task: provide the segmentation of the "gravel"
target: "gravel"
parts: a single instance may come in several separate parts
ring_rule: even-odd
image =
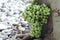
[[[31,28],[31,26],[27,23],[29,22],[24,21],[24,18],[22,18],[22,14],[26,8],[27,6],[31,4],[29,0],[0,0],[0,31],[1,29],[0,34],[0,40],[19,40],[21,38],[16,38],[19,31],[20,32],[23,34],[24,31],[24,34],[29,33]],[[16,25],[13,25],[14,24]],[[19,29],[19,30],[18,31],[18,29]]]

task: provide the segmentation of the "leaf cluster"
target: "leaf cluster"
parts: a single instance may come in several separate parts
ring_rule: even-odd
[[[32,28],[30,32],[31,37],[34,37],[39,38],[41,35],[42,25],[46,24],[47,23],[47,19],[50,14],[50,8],[47,8],[49,7],[45,4],[40,4],[42,5],[30,5],[28,6],[23,14],[23,18],[30,23],[30,24]]]

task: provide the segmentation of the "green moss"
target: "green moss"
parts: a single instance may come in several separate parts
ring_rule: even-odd
[[[27,21],[29,22],[32,27],[32,28],[30,32],[30,36],[33,37],[39,38],[41,35],[42,25],[46,24],[47,23],[47,19],[50,14],[50,8],[46,7],[48,6],[44,4],[40,5],[30,5],[28,6],[23,14],[23,18]]]

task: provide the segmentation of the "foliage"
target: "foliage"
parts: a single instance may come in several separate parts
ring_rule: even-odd
[[[29,22],[32,27],[31,32],[30,30],[30,35],[33,37],[39,38],[41,35],[42,25],[46,24],[47,23],[47,19],[50,14],[50,8],[46,7],[48,6],[44,4],[40,5],[30,5],[28,6],[23,14],[23,18],[27,21]]]
[[[45,23],[46,25],[48,17],[50,14],[50,8],[47,7],[47,5],[43,4],[40,6],[40,11],[39,9],[40,15],[39,13],[40,17],[39,15],[40,20],[39,18],[40,23],[44,25]]]

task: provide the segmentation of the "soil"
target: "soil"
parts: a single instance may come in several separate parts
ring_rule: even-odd
[[[53,31],[53,27],[52,18],[52,14],[50,14],[48,20],[47,24],[46,24],[42,27],[43,31],[42,29],[42,36],[41,34],[42,40],[51,40],[51,35]]]

